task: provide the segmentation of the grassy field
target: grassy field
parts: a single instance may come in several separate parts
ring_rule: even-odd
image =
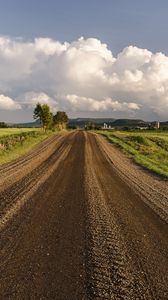
[[[41,130],[40,128],[0,128],[0,138],[4,136],[14,135],[16,134],[20,134],[24,132],[24,133],[27,132],[37,131],[37,132]]]
[[[145,131],[141,132],[139,131],[135,132],[121,131],[99,131],[99,133],[107,137],[109,141],[115,144],[131,157],[139,164],[161,175],[168,177],[168,133],[164,132],[154,131]]]
[[[0,164],[6,163],[19,157],[27,153],[31,150],[38,144],[50,136],[54,134],[52,131],[45,132],[39,128],[37,129],[21,128],[23,129],[15,128],[8,128],[6,129],[0,129]]]

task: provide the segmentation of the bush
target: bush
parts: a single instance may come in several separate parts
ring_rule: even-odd
[[[127,140],[131,142],[137,143],[143,145],[148,145],[148,142],[146,138],[140,135],[136,135],[134,136],[130,136],[126,137]]]

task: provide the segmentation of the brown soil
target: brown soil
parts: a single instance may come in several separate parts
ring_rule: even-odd
[[[59,137],[53,137],[43,143],[28,155],[0,168],[0,212],[1,216],[0,227],[1,238],[0,251],[0,299],[56,299],[60,300],[105,299],[168,299],[168,228],[167,223],[168,217],[167,182],[153,176],[144,171],[133,163],[101,137],[94,134],[79,132],[75,132]]]

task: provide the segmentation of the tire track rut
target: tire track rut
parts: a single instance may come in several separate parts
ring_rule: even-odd
[[[143,170],[137,165],[133,163],[117,149],[113,146],[105,141],[103,137],[97,136],[98,144],[104,153],[104,155],[109,159],[110,164],[112,162],[113,168],[120,177],[132,187],[132,188],[142,199],[145,202],[164,220],[168,223],[168,179],[161,179],[156,175],[150,175],[148,171]]]
[[[66,136],[60,136],[56,135],[43,142],[39,145],[27,155],[20,158],[10,163],[9,163],[2,165],[0,173],[0,191],[2,191],[6,188],[8,188],[18,181],[24,176],[25,176],[34,169],[38,167],[39,165],[43,163],[43,161],[53,153],[55,149],[65,137]]]
[[[24,155],[17,159],[8,163],[6,163],[1,166],[0,167],[0,175],[5,173],[6,176],[10,171],[15,171],[18,167],[22,166],[22,167],[30,161],[35,157],[37,156],[37,154],[39,155],[44,152],[45,153],[44,151],[50,147],[51,144],[53,147],[53,143],[63,138],[63,136],[55,135],[53,135],[53,136],[45,140],[38,145],[31,151],[25,155]]]
[[[62,138],[58,145],[57,143],[57,148],[53,150],[53,153],[48,157],[38,166],[30,172],[21,178],[21,180],[17,181],[11,186],[1,192],[0,197],[0,217],[1,215],[0,227],[5,225],[9,218],[13,216],[14,212],[15,214],[20,207],[21,202],[25,203],[28,193],[30,198],[31,189],[34,193],[34,189],[37,189],[43,181],[42,178],[44,175],[45,180],[55,169],[58,165],[59,162],[70,149],[69,146],[69,142],[72,138],[71,136]]]

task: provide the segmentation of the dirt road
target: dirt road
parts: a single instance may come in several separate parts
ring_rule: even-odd
[[[102,138],[94,134],[86,133],[80,131],[50,138],[25,157],[0,168],[0,232],[1,236],[0,251],[0,299],[46,299],[71,300],[94,299],[168,299],[168,189],[168,183],[143,171],[132,163]]]

